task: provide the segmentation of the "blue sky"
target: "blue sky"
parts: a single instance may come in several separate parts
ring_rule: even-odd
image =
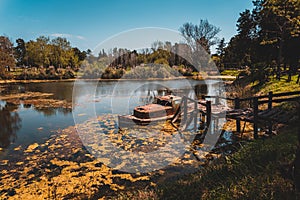
[[[97,44],[110,37],[121,32],[135,28],[152,27],[158,27],[170,29],[177,31],[182,24],[186,22],[198,23],[200,19],[207,19],[208,21],[221,29],[221,32],[217,35],[221,38],[224,37],[228,43],[230,38],[236,34],[236,22],[241,11],[252,8],[252,0],[148,0],[56,0],[0,0],[0,35],[5,35],[14,41],[18,38],[22,38],[26,41],[37,38],[38,36],[43,35],[52,37],[61,36],[65,37],[71,42],[72,46],[77,46],[82,50],[93,49]]]

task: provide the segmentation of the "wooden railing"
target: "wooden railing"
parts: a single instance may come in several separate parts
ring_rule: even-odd
[[[185,129],[190,125],[193,120],[194,122],[194,127],[195,131],[197,127],[197,115],[199,112],[203,114],[201,116],[205,118],[200,120],[208,127],[210,125],[212,118],[212,107],[215,105],[220,103],[220,99],[226,100],[228,101],[232,101],[233,106],[232,110],[235,111],[241,110],[241,103],[247,101],[251,101],[251,107],[246,109],[252,109],[250,113],[252,117],[250,122],[253,122],[254,132],[254,138],[258,138],[258,128],[259,114],[260,110],[259,109],[259,105],[266,104],[268,105],[266,110],[271,111],[274,103],[279,103],[289,101],[293,101],[300,100],[300,91],[293,91],[295,92],[290,92],[276,93],[270,92],[266,95],[255,96],[251,97],[243,98],[231,98],[216,96],[203,96],[204,101],[195,100],[187,97],[186,96],[182,97],[182,100],[178,109],[174,115],[172,121],[172,125],[179,117],[183,112],[183,116],[181,120],[183,124],[183,129]],[[236,131],[240,133],[241,131],[241,118],[238,117],[234,118],[236,121]],[[268,123],[268,131],[271,132],[272,130],[272,124],[271,119]],[[205,107],[205,111],[198,108],[199,104]],[[208,98],[215,100],[213,101],[204,100]],[[187,117],[189,113],[191,113],[191,117]],[[243,121],[247,121],[244,118]]]
[[[270,92],[266,95],[255,96],[251,97],[243,98],[232,98],[216,96],[209,96],[207,95],[202,97],[202,99],[206,99],[208,98],[215,99],[213,103],[218,104],[220,99],[222,99],[233,102],[233,109],[237,110],[241,109],[241,103],[247,101],[251,102],[251,106],[253,115],[254,137],[255,138],[259,137],[258,136],[258,129],[259,109],[259,105],[266,104],[268,105],[267,110],[271,111],[273,107],[273,103],[279,103],[300,100],[300,91],[295,91],[291,92],[287,92],[277,93]],[[241,132],[241,121],[240,119],[236,119],[236,128],[237,132]],[[270,119],[269,126],[269,130],[267,131],[271,132],[272,127],[272,123]],[[208,106],[211,108],[211,105]],[[208,111],[207,114],[209,114]]]

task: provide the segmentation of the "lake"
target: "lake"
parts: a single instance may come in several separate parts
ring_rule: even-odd
[[[178,95],[187,95],[191,97],[200,96],[212,91],[217,83],[217,81],[175,80],[168,81],[104,81],[100,82],[92,81],[77,81],[75,85],[73,82],[57,82],[35,83],[18,83],[6,85],[1,85],[1,95],[15,94],[29,92],[52,93],[51,99],[62,100],[72,103],[72,108],[49,107],[43,108],[38,108],[33,105],[29,105],[23,104],[21,100],[19,104],[12,104],[4,100],[0,101],[0,126],[1,124],[0,134],[1,138],[0,143],[0,158],[4,159],[8,159],[14,148],[21,146],[27,146],[33,143],[39,143],[44,141],[59,130],[74,125],[74,120],[73,115],[76,116],[76,123],[82,122],[95,115],[101,115],[113,113],[118,114],[129,114],[135,106],[150,103],[154,95],[164,95],[169,90]],[[74,86],[77,90],[73,93]]]

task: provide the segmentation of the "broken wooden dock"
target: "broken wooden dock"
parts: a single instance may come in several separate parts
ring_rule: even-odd
[[[187,130],[193,123],[193,128],[194,130],[198,129],[198,125],[200,122],[200,130],[210,125],[212,120],[217,120],[221,118],[231,119],[236,121],[236,131],[241,133],[241,121],[253,123],[254,138],[258,138],[259,124],[264,124],[267,128],[267,133],[272,133],[273,124],[277,122],[286,123],[284,120],[280,122],[278,119],[281,113],[273,109],[273,104],[278,103],[292,101],[300,101],[300,91],[295,91],[293,92],[275,93],[270,92],[266,95],[255,96],[244,98],[231,98],[216,96],[204,96],[199,100],[195,100],[184,96],[177,111],[172,119],[172,123],[175,127],[179,128],[176,122],[180,121],[180,129]],[[247,106],[241,106],[241,104],[245,104],[246,101]]]

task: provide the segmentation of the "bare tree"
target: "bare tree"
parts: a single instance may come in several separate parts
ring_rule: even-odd
[[[199,51],[201,47],[202,48],[208,52],[209,54],[210,52],[210,47],[218,42],[218,38],[216,36],[220,31],[221,30],[217,27],[209,23],[208,20],[200,20],[199,24],[195,25],[191,23],[185,23],[179,30],[188,43],[194,51]]]

